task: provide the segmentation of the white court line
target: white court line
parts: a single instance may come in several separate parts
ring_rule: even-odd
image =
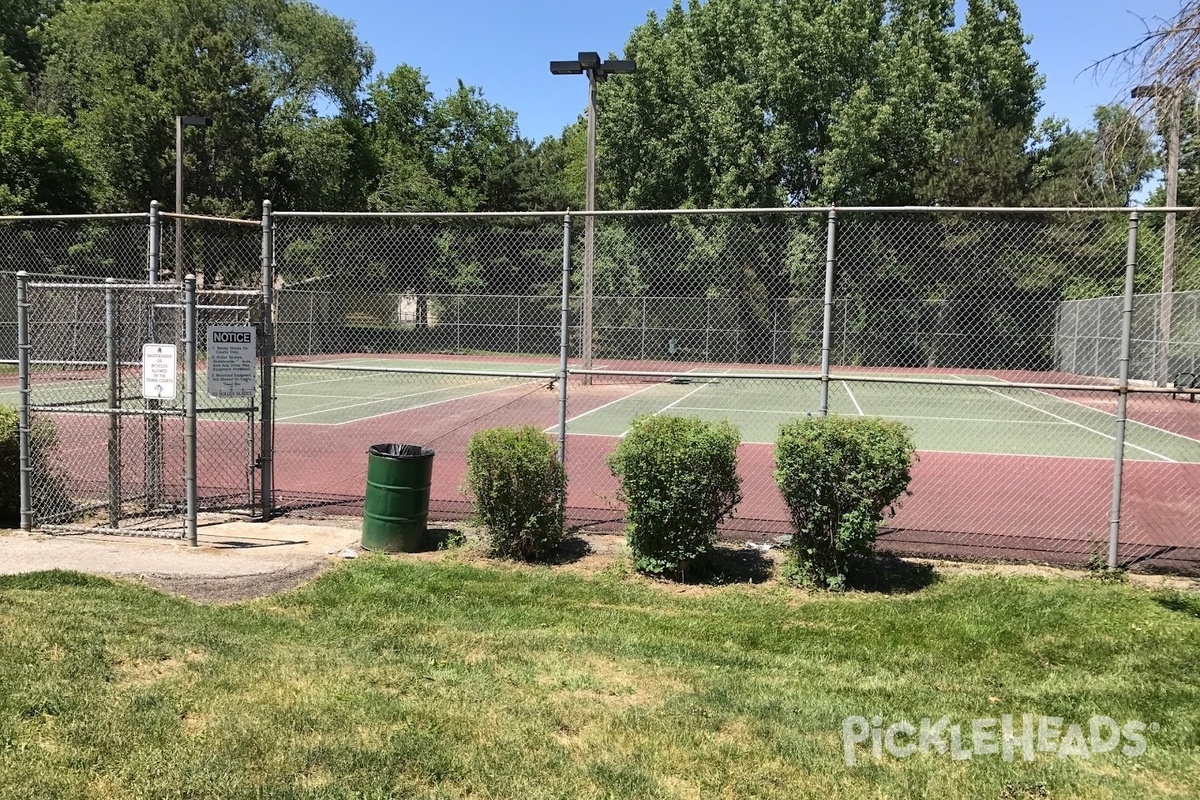
[[[1115,442],[1116,437],[1075,421],[1066,418],[1026,402],[999,392],[984,386],[979,388],[1015,403],[1039,412],[1094,434]],[[1141,446],[1125,441],[1126,446],[1139,450],[1169,463],[1180,463],[1176,460]],[[964,379],[956,375],[950,375],[957,380],[964,381]]]
[[[1021,424],[1051,426],[1062,426],[1067,423],[1056,421],[1029,420],[1025,419],[968,418],[933,416],[888,414],[883,417],[889,419],[912,420],[928,420],[950,422]],[[767,414],[779,416],[798,416],[802,412],[790,411],[780,411],[757,409],[722,408],[712,407],[695,407],[679,406],[676,410],[693,411],[708,411],[722,413],[734,413],[739,414],[750,413]],[[839,416],[834,412],[833,416]]]
[[[676,400],[664,407],[654,412],[651,416],[657,416],[677,406],[685,400],[695,394],[711,385],[716,381],[706,381]],[[621,435],[622,438],[628,434],[631,428],[626,428]],[[727,374],[732,370],[725,370],[723,374]]]
[[[653,383],[641,390],[615,399],[595,408],[565,420],[567,425],[618,403],[628,400],[652,389],[661,387],[665,385],[669,385],[669,382]],[[556,432],[559,426],[556,424],[545,429],[543,432],[547,433]],[[688,372],[693,372],[698,368],[694,368]],[[568,435],[571,435],[568,430]]]
[[[301,381],[286,383],[276,383],[276,387],[285,388],[320,384],[343,381],[349,381],[361,379],[368,375],[378,378],[380,376],[434,375],[434,372],[418,373],[400,373],[376,371],[365,369],[360,373],[347,373],[336,377],[317,380]],[[533,377],[549,376],[557,374],[557,370],[546,368],[535,372],[523,373]],[[497,376],[481,375],[480,378],[495,379],[501,379]],[[296,368],[290,367],[283,368],[290,370]],[[453,377],[462,377],[460,374]]]
[[[339,403],[329,408],[315,410],[276,418],[276,421],[285,421],[343,409],[356,408],[369,405],[390,402],[442,392],[451,391],[473,385],[474,384],[456,384],[456,385],[406,394],[385,396],[371,395],[372,399],[359,403],[348,405],[341,404],[345,398],[320,395],[294,395],[290,394],[278,395],[286,398],[292,397],[319,398]]]
[[[472,398],[512,388],[506,385],[483,391],[470,393],[428,403],[356,418],[335,423],[314,423],[335,426],[355,423],[366,420],[454,401]],[[333,409],[324,409],[277,418],[276,422],[285,422],[303,417],[330,413],[334,411],[384,403],[441,391],[449,391],[470,384],[463,384],[450,387],[394,397],[378,399],[356,404],[339,406]]]
[[[1127,424],[1136,425],[1166,434],[1180,438],[1191,444],[1200,444],[1200,441],[1186,435],[1150,424],[1127,418]],[[1069,398],[1052,395],[1042,390],[1032,390],[1050,398],[1075,405],[1085,409],[1109,416],[1115,420],[1116,414],[1078,402]],[[1010,384],[1013,382],[994,376],[996,380],[1006,384]]]
[[[565,421],[567,425],[578,420],[616,404],[632,398],[645,392],[663,385],[656,383],[650,385],[645,388],[634,393],[617,398],[602,405],[573,417]],[[545,433],[556,432],[559,426],[556,424],[545,429]]]
[[[423,404],[393,411],[384,412],[333,424],[333,427],[351,424],[415,410],[458,401],[470,399],[497,392],[518,388],[519,384],[510,386],[501,386],[496,388]]]
[[[1015,458],[1020,459],[1027,458],[1101,462],[1111,465],[1112,456],[1077,456],[1023,453],[1005,453],[974,451],[944,450],[917,448],[917,454],[938,454],[973,457],[978,456],[1002,458]],[[592,433],[569,433],[568,437],[582,437],[620,439],[624,435]],[[774,447],[777,442],[767,441],[742,440],[739,445]],[[1140,463],[1159,463],[1151,461],[1134,458]],[[1200,462],[1184,462],[1192,465]],[[1061,424],[1059,423],[1045,423],[1049,424]]]
[[[842,383],[855,406],[858,412],[859,416],[866,416],[862,408],[851,389],[848,382],[843,380]]]
[[[706,382],[664,407],[654,412],[653,416],[656,416],[665,412],[677,406],[685,400],[695,394],[711,385],[711,382]]]

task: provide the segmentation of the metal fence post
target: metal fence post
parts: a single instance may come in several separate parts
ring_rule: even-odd
[[[1120,353],[1118,365],[1118,387],[1112,499],[1110,511],[1109,530],[1108,566],[1111,570],[1117,568],[1120,533],[1123,469],[1129,378],[1129,364],[1134,292],[1134,280],[1137,258],[1138,212],[1134,211],[1129,214],[1129,225]]]
[[[647,346],[648,310],[646,297],[642,297],[641,341],[640,356],[643,361],[647,358],[646,346]]]
[[[271,200],[264,200],[262,211],[262,254],[261,258],[262,314],[260,345],[261,360],[260,461],[260,489],[262,508],[262,521],[269,521],[273,513],[274,453],[273,426],[274,416],[273,363],[275,343],[273,319],[274,251],[274,236]]]
[[[569,212],[563,217],[563,256],[560,317],[559,407],[559,462],[565,466],[566,451],[567,389],[570,334],[570,292],[571,270],[571,217]],[[565,496],[561,501],[565,509]]]
[[[197,522],[198,504],[197,471],[196,389],[197,353],[196,277],[189,273],[184,279],[184,307],[185,329],[184,340],[185,358],[184,423],[185,455],[186,518],[187,538],[190,546],[197,546]]]
[[[704,345],[705,361],[711,361],[711,356],[710,352],[711,344],[712,318],[712,299],[705,297],[705,334]]]
[[[29,373],[30,351],[30,341],[28,315],[28,273],[22,270],[16,276],[17,347],[18,359],[18,419],[20,518],[21,529],[32,532],[33,522],[31,443],[30,438],[30,377]]]
[[[778,307],[772,308],[772,329],[771,327],[772,337],[771,362],[773,364],[778,363],[777,359],[778,339]]]
[[[109,525],[114,528],[119,527],[121,506],[120,419],[118,410],[120,404],[119,365],[117,315],[117,302],[115,278],[106,278],[105,296],[105,333],[108,419],[108,461],[107,468]]]
[[[161,222],[159,201],[155,200],[150,203],[149,223],[148,268],[147,272],[149,285],[156,285],[159,276],[161,253]]]
[[[827,416],[829,409],[829,386],[832,315],[835,269],[837,214],[835,208],[828,212],[826,265],[823,322],[821,368],[820,404],[819,411],[821,416]]]
[[[155,414],[146,416],[145,459],[146,504],[148,509],[156,509],[161,503],[162,436],[161,418]],[[157,286],[161,261],[161,219],[158,201],[151,201],[149,216],[148,281],[149,286]],[[156,293],[150,292],[149,300],[147,335],[150,343],[157,343],[156,320],[157,312]],[[152,411],[159,409],[161,405],[158,400],[148,399],[147,408]]]

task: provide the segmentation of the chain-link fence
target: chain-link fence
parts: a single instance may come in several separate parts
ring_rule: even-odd
[[[1200,373],[1200,290],[1167,294],[1139,294],[1134,297],[1134,328],[1131,341],[1131,379],[1154,382],[1164,386],[1179,384]],[[1055,346],[1056,367],[1061,371],[1076,375],[1115,379],[1121,344],[1122,296],[1065,301],[1060,304],[1056,323]],[[1164,327],[1163,319],[1171,319]]]
[[[223,280],[209,281],[208,288],[189,290],[162,267],[162,219],[155,208],[147,215],[89,218],[0,219],[0,239],[5,266],[35,266],[51,272],[0,272],[0,401],[21,406],[25,524],[47,529],[102,530],[124,534],[181,536],[194,527],[198,514],[218,510],[237,513],[259,511],[254,471],[258,465],[260,395],[220,396],[209,379],[208,335],[223,326],[252,331],[262,319],[262,290],[222,288]],[[202,230],[204,234],[181,239],[204,251],[194,263],[240,268],[247,279],[257,277],[261,237],[258,223],[181,219],[182,227]],[[186,391],[189,363],[198,376]]]
[[[17,278],[24,301],[19,307],[18,341],[22,351],[15,389],[23,394],[30,433],[30,508],[42,529],[101,530],[126,534],[183,536],[197,513],[220,510],[249,514],[256,510],[253,470],[257,456],[258,396],[225,396],[216,389],[206,343],[221,326],[248,331],[258,296],[244,292],[211,290],[202,294],[182,286],[94,282],[39,282],[21,274]],[[60,322],[64,315],[81,309],[89,318],[80,350],[73,327]]]
[[[460,517],[470,510],[462,486],[467,442],[474,431],[499,424],[533,424],[559,440],[567,455],[567,517],[578,523],[619,525],[624,511],[605,459],[639,414],[676,413],[730,421],[740,429],[744,500],[724,530],[732,537],[769,538],[787,532],[789,518],[773,482],[773,442],[783,421],[805,415],[883,416],[909,425],[919,450],[911,495],[900,504],[882,542],[901,553],[1082,562],[1097,557],[1167,569],[1200,568],[1200,544],[1192,523],[1200,507],[1200,402],[1172,390],[1172,377],[1198,369],[1200,262],[1195,256],[1195,215],[1181,213],[1170,259],[1163,251],[1162,210],[796,209],[784,211],[597,212],[590,237],[577,214],[274,214],[256,222],[165,218],[158,253],[160,281],[183,271],[202,276],[196,323],[202,340],[205,320],[253,327],[263,345],[264,395],[218,407],[196,438],[199,458],[227,489],[240,481],[253,496],[255,471],[274,466],[263,501],[278,511],[360,511],[369,445],[390,442],[430,445],[437,451],[431,499],[433,516]],[[56,357],[95,357],[96,310],[59,304],[53,312],[73,338],[55,335]],[[0,302],[0,345],[13,314]],[[254,432],[253,406],[259,402],[268,422]],[[215,285],[236,299],[211,299]],[[1163,295],[1164,261],[1174,270]],[[273,268],[261,282],[262,258]]]

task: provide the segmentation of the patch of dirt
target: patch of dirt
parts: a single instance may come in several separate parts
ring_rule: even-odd
[[[203,660],[203,653],[189,649],[181,657],[145,658],[126,661],[120,661],[115,665],[121,682],[142,686],[154,683],[184,667],[188,664]]]
[[[198,576],[163,574],[146,574],[139,576],[142,581],[153,587],[170,594],[182,596],[199,603],[229,603],[265,597],[290,590],[314,578],[323,571],[328,562],[323,561],[306,565],[283,567],[274,571],[252,574],[221,576],[206,575]]]

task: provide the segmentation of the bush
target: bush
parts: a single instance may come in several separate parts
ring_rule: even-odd
[[[627,504],[628,540],[636,569],[654,574],[682,573],[692,560],[714,547],[718,524],[730,515],[741,498],[740,480],[736,473],[739,431],[727,422],[711,423],[699,419],[670,416],[643,416],[634,420],[629,431],[607,462],[620,483],[620,498]]]
[[[18,414],[16,407],[0,405],[0,524],[14,526],[19,524],[19,459]]]
[[[904,424],[873,418],[829,417],[798,419],[782,426],[776,446],[776,481],[788,506],[794,527],[788,569],[792,577],[804,584],[839,589],[844,587],[848,570],[855,559],[871,554],[884,512],[908,491],[914,446],[909,429]]]
[[[35,494],[34,510],[44,512],[69,509],[64,482],[49,466],[48,457],[57,447],[58,438],[54,424],[47,419],[33,423],[31,430],[31,463]],[[14,406],[0,405],[0,525],[17,526],[20,522],[19,414]]]
[[[478,523],[485,528],[491,555],[528,560],[546,557],[563,539],[563,519],[560,499],[565,488],[565,472],[558,460],[555,446],[542,432],[531,426],[491,428],[472,435],[467,451],[467,487],[473,496]]]

